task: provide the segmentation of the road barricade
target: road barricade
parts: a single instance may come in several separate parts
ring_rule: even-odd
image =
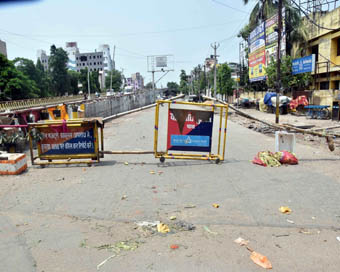
[[[29,139],[32,165],[65,164],[70,164],[89,163],[99,162],[101,157],[99,149],[103,150],[104,146],[103,139],[103,124],[101,118],[91,118],[87,119],[81,119],[61,120],[47,121],[29,124]],[[33,141],[37,141],[37,156],[34,156],[33,147]],[[90,160],[78,160],[80,159],[92,159]],[[79,159],[76,161],[73,159]]]
[[[161,100],[156,103],[154,138],[154,155],[163,162],[167,159],[183,159],[206,160],[214,160],[218,163],[224,160],[225,152],[228,111],[228,105],[216,104],[195,103],[180,101],[175,101]],[[216,125],[214,127],[214,115],[218,116]],[[215,144],[213,139],[218,140]],[[212,150],[216,151],[215,155]],[[223,139],[222,138],[222,130],[223,132]]]

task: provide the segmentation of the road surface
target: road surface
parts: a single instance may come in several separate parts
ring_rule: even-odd
[[[0,177],[0,271],[45,271],[97,271],[97,265],[109,257],[114,256],[99,267],[99,271],[259,271],[263,270],[249,259],[250,252],[232,241],[241,236],[248,240],[251,248],[268,257],[275,271],[340,271],[340,242],[336,239],[340,234],[340,200],[339,158],[327,152],[297,143],[296,152],[301,164],[295,166],[268,168],[254,165],[250,162],[259,150],[274,150],[274,139],[229,122],[226,161],[219,165],[205,161],[193,161],[167,160],[163,165],[151,155],[107,155],[101,164],[92,167],[80,166],[36,168],[29,168],[28,172],[16,177]],[[154,109],[149,109],[114,120],[105,127],[105,150],[153,150]],[[135,224],[141,221],[161,221],[170,225],[171,233],[159,234],[151,228],[142,228]],[[195,226],[195,230],[187,231],[175,225],[180,220]],[[293,210],[290,215],[280,214],[279,206],[288,206]],[[171,244],[177,244],[179,249],[170,249]],[[122,246],[121,241],[126,241],[130,248]],[[213,208],[212,203],[220,204],[220,208]],[[176,220],[170,220],[170,216],[176,216]]]

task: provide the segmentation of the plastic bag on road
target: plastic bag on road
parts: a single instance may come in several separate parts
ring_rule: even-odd
[[[276,151],[275,156],[280,163],[283,164],[294,165],[298,164],[298,160],[294,154],[287,151],[280,151],[282,152],[277,152]]]

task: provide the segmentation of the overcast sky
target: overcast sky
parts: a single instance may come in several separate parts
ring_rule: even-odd
[[[179,73],[183,68],[188,74],[194,66],[203,62],[213,51],[209,44],[216,41],[221,43],[218,53],[220,62],[238,61],[238,47],[240,39],[236,37],[237,33],[247,21],[254,2],[244,6],[242,0],[173,0],[169,1],[157,0],[126,0],[122,1],[110,0],[42,0],[23,4],[0,4],[0,39],[6,41],[9,60],[18,57],[24,57],[36,61],[36,51],[41,48],[49,53],[50,46],[54,44],[59,47],[65,47],[66,42],[76,41],[81,52],[90,52],[97,48],[99,44],[116,45],[116,69],[124,69],[125,76],[129,77],[132,73],[139,72],[144,76],[146,83],[151,81],[151,74],[147,72],[147,60],[146,56],[160,54],[174,54],[174,71],[165,76],[161,82],[164,86],[168,81],[179,81]],[[160,77],[162,73],[156,73],[156,80]]]

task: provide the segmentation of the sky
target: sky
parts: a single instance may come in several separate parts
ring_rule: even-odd
[[[115,62],[117,70],[123,70],[125,77],[130,77],[132,73],[140,72],[145,79],[145,83],[150,82],[152,78],[151,74],[147,70],[147,55],[174,55],[172,65],[174,70],[166,75],[159,82],[158,87],[165,86],[168,81],[174,81],[179,82],[179,74],[182,69],[189,73],[196,65],[204,63],[205,58],[213,54],[212,43],[219,42],[220,46],[217,50],[218,59],[219,63],[228,62],[238,62],[240,38],[237,37],[238,32],[247,22],[255,1],[252,1],[245,7],[242,0],[173,0],[169,1],[157,0],[99,0],[41,0],[30,2],[18,2],[21,4],[5,4],[0,2],[0,39],[7,43],[8,58],[23,57],[36,61],[37,50],[42,49],[49,53],[51,44],[64,48],[66,42],[77,42],[80,52],[93,52],[101,44],[109,44],[111,49],[116,46]],[[155,81],[164,74],[155,72]]]

